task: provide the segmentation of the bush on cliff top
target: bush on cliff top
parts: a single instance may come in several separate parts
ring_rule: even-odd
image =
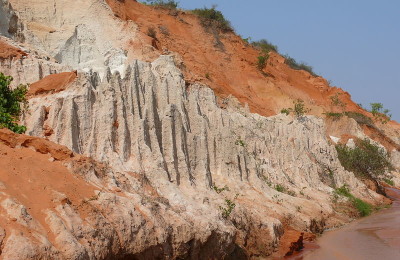
[[[224,16],[221,11],[215,10],[216,6],[212,6],[211,8],[206,8],[206,7],[198,9],[195,9],[191,11],[194,14],[200,17],[202,26],[206,28],[214,27],[218,29],[223,32],[230,32],[234,31],[230,23]]]
[[[9,76],[6,76],[2,73],[0,73],[0,128],[7,128],[17,133],[23,133],[26,131],[26,127],[22,125],[18,125],[18,120],[20,116],[25,110],[27,106],[27,101],[25,96],[27,92],[27,85],[20,85],[14,89],[10,89],[10,83],[12,82],[13,78]]]
[[[173,10],[177,9],[178,5],[178,2],[171,0],[166,1],[164,0],[146,0],[146,4],[150,5],[164,8],[169,9],[173,9]]]

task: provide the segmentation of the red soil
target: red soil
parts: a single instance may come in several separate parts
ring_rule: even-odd
[[[0,41],[0,59],[16,58],[18,59],[22,57],[23,56],[27,56],[27,53],[17,48],[12,46],[1,40]]]
[[[62,91],[66,89],[70,83],[74,82],[77,77],[77,71],[72,71],[74,72],[65,72],[56,74],[52,74],[30,85],[28,93],[28,96],[33,96],[41,94],[50,93],[54,93]]]
[[[276,115],[283,108],[293,107],[293,100],[302,99],[305,103],[306,107],[311,109],[310,114],[320,116],[325,112],[335,112],[352,111],[361,113],[372,118],[371,114],[364,110],[351,100],[350,94],[337,87],[331,87],[327,81],[321,77],[315,77],[305,71],[292,69],[284,63],[285,59],[277,53],[271,52],[264,71],[268,76],[264,76],[256,67],[259,51],[245,43],[241,38],[233,33],[222,33],[210,28],[206,31],[201,24],[199,18],[189,12],[169,10],[145,5],[132,1],[106,0],[117,17],[125,21],[133,20],[138,26],[140,36],[132,39],[126,47],[131,58],[138,57],[150,61],[165,53],[178,53],[177,62],[184,74],[185,80],[189,82],[201,82],[210,86],[218,97],[221,104],[223,99],[231,95],[235,97],[243,104],[247,103],[251,112],[266,116]],[[337,95],[343,106],[334,105],[331,98]],[[153,28],[156,32],[156,38],[149,37],[148,28]],[[393,120],[390,124],[400,129],[400,125]]]
[[[57,206],[65,204],[69,204],[75,207],[82,207],[79,211],[84,214],[82,204],[84,199],[92,197],[94,194],[95,187],[89,184],[77,175],[72,173],[63,163],[72,160],[81,160],[80,156],[76,156],[64,146],[58,145],[40,138],[32,137],[24,135],[18,135],[6,129],[0,129],[0,182],[2,183],[1,194],[2,199],[9,197],[15,199],[20,203],[26,206],[28,213],[41,224],[42,234],[51,234],[45,220],[46,216],[45,209],[53,209]],[[30,230],[9,217],[2,208],[0,215],[0,226],[6,229],[6,234],[10,234],[10,230],[16,228],[27,236],[30,236]],[[49,237],[50,241],[54,238]],[[56,195],[60,193],[64,195]]]

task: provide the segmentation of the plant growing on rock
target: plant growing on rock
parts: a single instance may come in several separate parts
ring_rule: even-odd
[[[226,206],[222,207],[224,206],[219,206],[219,207],[222,212],[222,217],[226,219],[228,218],[236,206],[236,204],[232,201],[228,199],[225,199],[225,202]]]
[[[257,57],[257,68],[261,71],[265,68],[267,60],[268,60],[269,56],[268,54],[264,54]]]
[[[338,188],[334,191],[334,194],[342,196],[347,197],[353,205],[358,211],[361,216],[367,216],[371,214],[373,207],[372,209],[372,205],[358,198],[351,194],[349,189],[347,185],[343,185],[342,187]]]
[[[285,108],[281,110],[281,113],[284,113],[288,115],[291,113],[293,113],[296,117],[300,117],[309,112],[310,110],[311,109],[307,108],[306,107],[303,100],[299,99],[293,101],[294,107],[292,108]]]
[[[390,110],[384,108],[382,103],[370,103],[371,107],[371,109],[370,111],[373,115],[375,119],[383,124],[385,124],[391,120],[391,114],[389,114]]]
[[[26,93],[27,93],[27,85],[18,85],[15,89],[11,89],[10,85],[13,79],[12,77],[6,76],[2,73],[0,73],[0,128],[7,128],[16,133],[23,133],[26,131],[26,127],[18,124],[19,117],[26,111],[27,107]]]
[[[339,96],[343,93],[336,93],[335,95],[331,96],[330,95],[331,103],[332,105],[338,107],[343,108],[343,110],[346,106],[346,104],[341,100]]]
[[[363,178],[376,179],[380,175],[393,168],[388,156],[384,149],[371,142],[367,139],[362,140],[356,139],[356,148],[350,148],[345,145],[339,144],[335,146],[338,154],[338,158],[342,166],[347,170],[353,172],[357,176]]]
[[[305,63],[303,62],[299,63],[293,58],[288,55],[283,55],[285,59],[285,64],[286,64],[290,67],[295,70],[304,70],[308,72],[312,75],[315,76],[319,76],[313,72],[313,68]]]

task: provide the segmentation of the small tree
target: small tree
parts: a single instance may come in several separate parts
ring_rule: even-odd
[[[371,108],[370,112],[373,114],[374,118],[384,124],[385,124],[391,120],[391,114],[389,114],[390,110],[384,108],[382,103],[370,103]]]
[[[298,99],[294,101],[293,100],[294,106],[293,108],[285,108],[281,110],[281,113],[288,115],[291,113],[293,113],[296,117],[300,117],[309,112],[310,110],[311,109],[307,108],[306,107],[303,100],[299,99]]]
[[[2,73],[0,73],[0,128],[7,128],[17,133],[23,133],[26,131],[26,127],[22,125],[18,125],[18,121],[20,116],[24,113],[27,107],[26,93],[27,93],[27,85],[20,85],[14,89],[11,89],[10,85],[13,79],[12,77],[6,76]]]
[[[341,164],[346,170],[351,171],[361,178],[370,178],[374,179],[378,176],[383,174],[384,172],[393,168],[392,164],[390,162],[389,157],[383,149],[371,142],[367,139],[362,140],[356,139],[356,148],[351,148],[345,145],[340,144],[336,145],[336,149],[338,153],[338,158]]]

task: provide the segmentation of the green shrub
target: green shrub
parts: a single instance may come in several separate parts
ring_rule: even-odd
[[[375,126],[371,118],[360,113],[356,112],[352,112],[348,111],[349,112],[344,112],[344,115],[348,116],[349,118],[353,118],[358,124],[365,125],[373,127],[375,127]]]
[[[236,204],[232,201],[228,199],[225,199],[226,206],[225,207],[221,206],[219,206],[219,207],[222,212],[222,217],[226,219],[229,217],[233,210],[236,206]]]
[[[384,172],[393,168],[389,160],[388,156],[385,152],[384,149],[372,143],[367,139],[362,140],[356,140],[356,147],[354,148],[347,147],[346,145],[339,144],[335,146],[338,154],[338,158],[342,166],[347,170],[353,172],[356,176],[364,178],[370,178],[375,179],[379,175],[383,174]]]
[[[177,9],[178,5],[178,2],[171,0],[166,1],[164,0],[146,0],[146,4],[150,5],[164,8],[169,9]]]
[[[2,73],[0,73],[0,128],[7,128],[14,132],[19,133],[23,133],[26,131],[26,127],[22,125],[18,125],[19,117],[23,114],[27,107],[26,93],[27,93],[27,85],[20,85],[14,89],[10,89],[10,85],[13,79],[11,76],[6,76]]]
[[[370,215],[372,212],[372,208],[371,204],[368,203],[358,198],[353,198],[355,199],[352,199],[353,206],[356,208],[362,217]]]
[[[238,137],[240,138],[235,141],[235,145],[238,145],[244,147],[245,146],[245,142],[242,140],[240,139],[242,138]]]
[[[260,50],[262,52],[267,54],[271,51],[278,53],[278,47],[275,45],[274,45],[267,40],[265,39],[260,39],[262,40],[252,42],[251,44],[256,48]]]
[[[334,120],[339,120],[343,115],[343,113],[329,112],[325,112],[324,114],[325,116],[333,119]]]
[[[370,103],[371,108],[370,112],[373,114],[374,118],[384,124],[385,124],[391,120],[391,114],[389,114],[390,110],[384,108],[382,104],[383,103]]]
[[[280,113],[288,115],[290,114],[290,110],[286,108],[282,108],[284,109],[281,109]]]
[[[311,110],[307,108],[306,107],[303,100],[299,99],[298,99],[294,101],[293,100],[294,107],[292,108],[285,108],[281,110],[281,113],[284,113],[288,115],[293,112],[296,117],[300,117],[309,112]]]
[[[293,58],[287,55],[283,55],[285,59],[285,64],[286,64],[293,69],[298,70],[304,70],[308,72],[312,75],[315,76],[319,76],[313,72],[313,68],[305,63],[303,62],[299,63]]]
[[[257,59],[257,67],[260,71],[264,69],[266,65],[266,61],[268,60],[269,56],[268,54],[263,54],[265,55],[258,56]]]
[[[347,185],[343,185],[342,187],[335,189],[335,190],[334,194],[342,196],[349,198],[349,199],[353,205],[358,211],[361,216],[367,216],[371,214],[373,208],[372,205],[358,198],[351,194],[349,189]]]
[[[383,180],[388,184],[392,186],[394,186],[395,185],[393,180],[385,178]]]
[[[202,26],[208,29],[209,28],[213,27],[218,29],[223,32],[230,32],[234,31],[229,21],[225,19],[221,11],[215,10],[216,6],[212,6],[212,8],[207,8],[205,7],[200,9],[196,9],[192,10],[192,13],[200,17]]]
[[[291,196],[295,197],[297,196],[295,192],[286,188],[286,187],[280,184],[276,184],[274,187],[276,191],[287,194]]]
[[[337,93],[334,95],[330,96],[331,102],[333,106],[336,106],[341,108],[345,108],[346,106],[346,104],[338,97],[343,93]]]

